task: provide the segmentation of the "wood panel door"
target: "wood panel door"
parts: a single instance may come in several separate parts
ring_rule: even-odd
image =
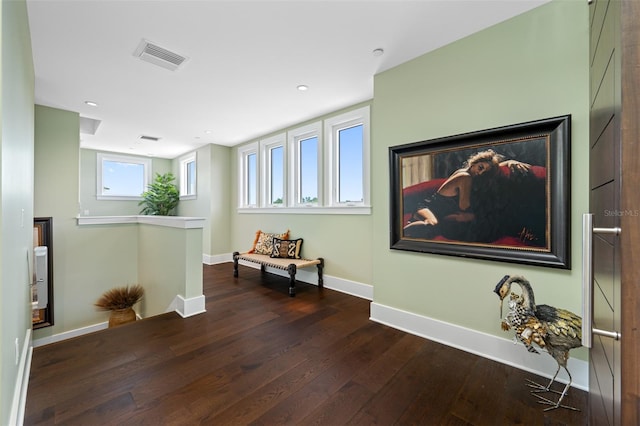
[[[593,234],[593,327],[601,330],[621,332],[620,340],[594,334],[590,357],[590,424],[603,425],[639,424],[640,396],[640,361],[638,332],[640,279],[640,205],[640,188],[638,134],[638,90],[640,72],[638,51],[640,3],[635,0],[599,0],[590,2],[590,102],[590,210],[595,228],[611,229],[620,228],[620,234]]]

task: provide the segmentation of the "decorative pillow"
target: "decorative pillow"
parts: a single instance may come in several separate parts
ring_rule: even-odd
[[[284,233],[279,234],[273,233],[265,233],[261,231],[258,231],[257,236],[253,249],[248,252],[253,253],[259,254],[270,255],[273,250],[273,239],[274,237],[282,239],[287,240],[289,236],[289,229]]]
[[[300,259],[301,245],[302,247],[303,240],[302,238],[293,240],[285,240],[274,237],[273,240],[273,250],[271,254],[271,258],[281,258]]]

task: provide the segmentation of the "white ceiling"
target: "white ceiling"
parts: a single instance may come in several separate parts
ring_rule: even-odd
[[[83,117],[101,121],[94,135],[81,133],[81,146],[85,148],[166,158],[173,158],[208,143],[232,146],[283,128],[372,98],[374,75],[456,40],[545,3],[550,0],[351,0],[289,0],[281,1],[259,0],[138,0],[27,0],[36,79],[35,94],[37,104],[78,112]],[[143,38],[189,59],[176,71],[169,71],[134,57],[133,52]],[[142,135],[162,138],[156,142],[139,140]],[[371,54],[377,48],[385,49],[382,57]],[[97,101],[98,107],[87,106],[84,101]],[[303,92],[296,89],[302,83],[310,89]]]

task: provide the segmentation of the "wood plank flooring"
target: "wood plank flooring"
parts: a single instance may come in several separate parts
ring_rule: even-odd
[[[564,401],[582,411],[559,410],[546,412],[524,384],[527,378],[546,384],[546,379],[369,321],[369,301],[300,283],[296,298],[288,297],[288,278],[268,274],[240,265],[239,278],[232,278],[232,263],[204,267],[204,287],[207,313],[184,319],[173,312],[34,349],[26,406],[25,425],[278,425],[283,424],[306,425],[587,425],[587,394],[573,387]]]

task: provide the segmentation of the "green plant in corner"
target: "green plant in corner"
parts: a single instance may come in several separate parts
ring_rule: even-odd
[[[143,200],[137,205],[145,205],[139,214],[146,215],[160,215],[169,216],[178,204],[179,200],[179,192],[177,188],[173,183],[175,179],[172,173],[168,173],[161,175],[156,172],[156,178],[152,184],[148,185],[148,189],[142,195]]]

